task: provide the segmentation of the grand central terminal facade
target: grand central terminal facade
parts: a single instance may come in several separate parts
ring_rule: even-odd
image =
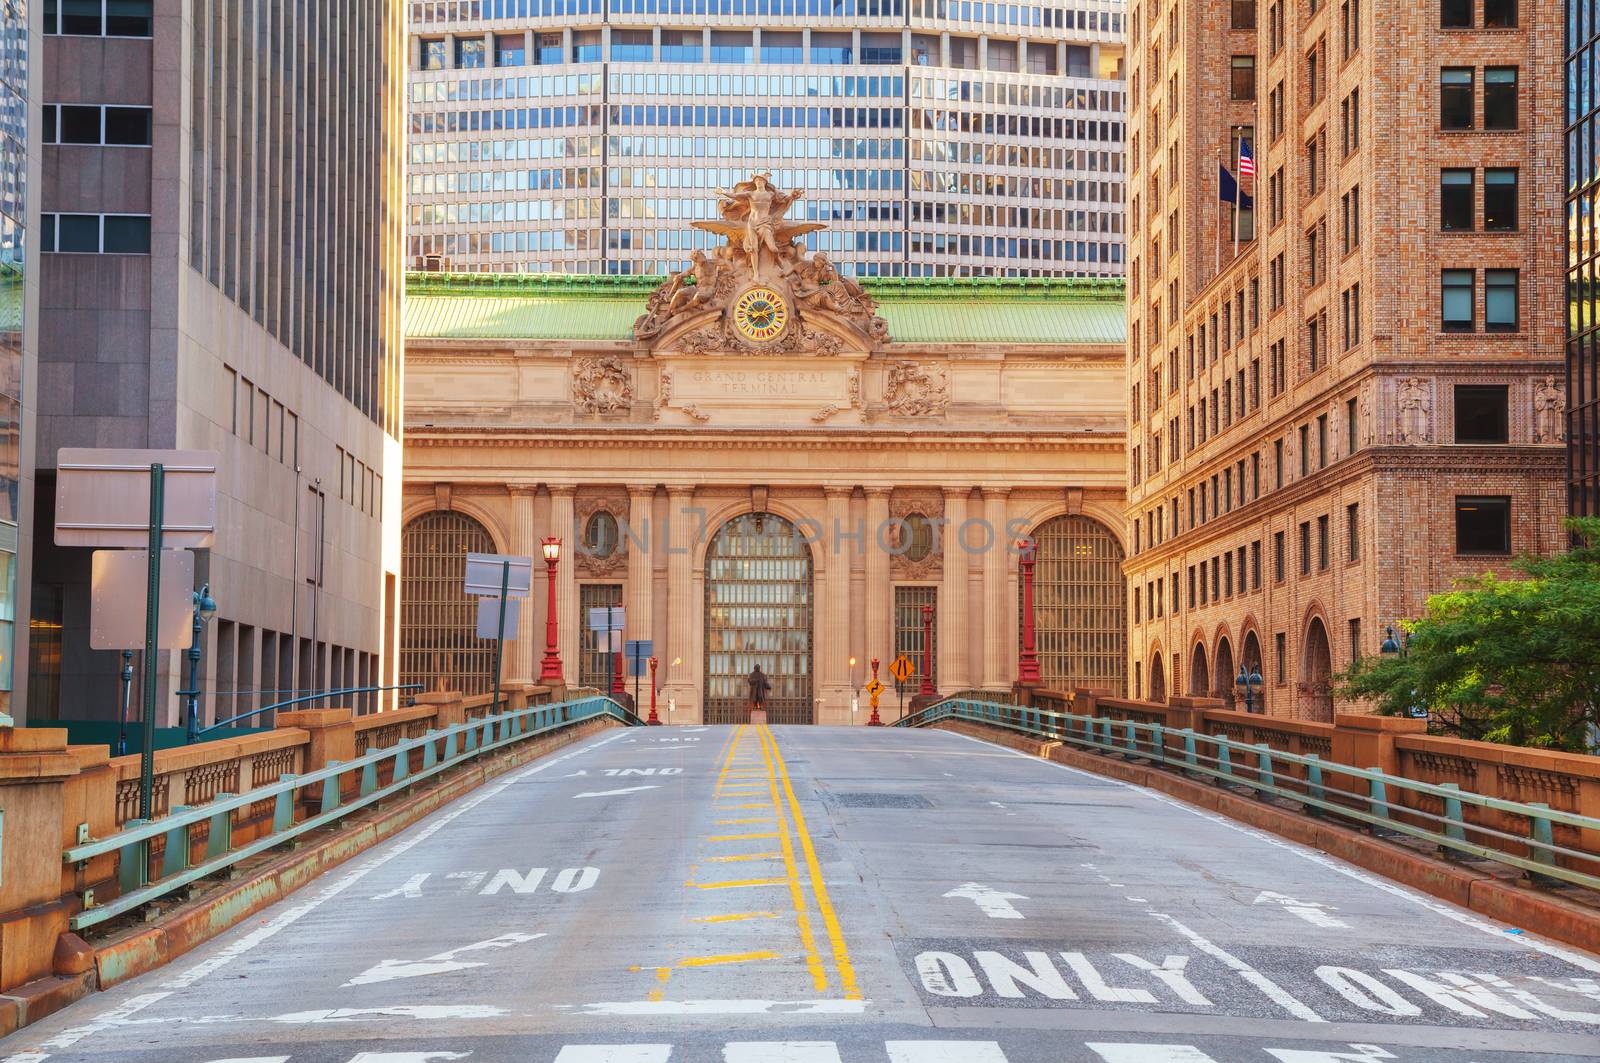
[[[587,622],[592,608],[622,606],[625,640],[650,640],[662,713],[674,723],[739,721],[747,710],[745,678],[757,664],[770,677],[772,722],[865,723],[869,662],[906,655],[940,692],[1010,689],[1017,679],[1021,626],[1020,543],[1032,542],[1037,648],[1044,686],[1127,691],[1127,595],[1122,572],[1125,451],[1123,292],[1119,281],[1062,279],[850,280],[803,243],[821,224],[786,221],[793,198],[757,176],[720,195],[722,221],[696,223],[727,239],[672,278],[413,274],[408,290],[401,681],[477,693],[489,687],[495,646],[475,636],[476,602],[461,587],[466,552],[534,557],[533,594],[516,601],[518,637],[506,644],[502,674],[510,682],[539,680],[547,630],[545,542],[562,540],[554,574],[556,641],[565,685],[608,688],[615,662]]]

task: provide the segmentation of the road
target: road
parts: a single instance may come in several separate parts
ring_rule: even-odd
[[[1153,793],[942,731],[727,727],[611,730],[495,781],[162,970],[109,990],[0,1042],[2,1063],[446,1063],[1178,1063],[1600,1059],[1600,959],[1518,933],[1297,846]]]

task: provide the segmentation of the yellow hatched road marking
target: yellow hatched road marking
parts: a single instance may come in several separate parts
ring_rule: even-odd
[[[688,957],[678,960],[673,966],[679,968],[704,967],[756,961],[779,958],[779,954],[769,951],[755,951],[743,953],[696,957]]]
[[[716,825],[741,825],[765,823],[770,823],[774,822],[773,817],[756,817],[754,818],[720,819],[714,821]]]
[[[769,728],[763,725],[759,732],[769,756],[769,762],[774,764],[790,809],[810,876],[813,894],[822,917],[831,943],[835,966],[847,999],[861,999],[861,994],[838,920],[830,900],[813,844],[778,745]]]
[[[755,919],[778,918],[775,912],[761,911],[700,917],[692,917],[687,921],[699,923],[714,923],[744,921]]]
[[[708,836],[707,841],[747,840],[776,838],[780,836],[774,832],[732,834]]]
[[[787,884],[789,880],[785,878],[762,878],[760,879],[734,880],[730,881],[704,883],[696,882],[689,882],[685,885],[705,890],[750,887],[756,887]]]
[[[720,809],[729,811],[736,810],[761,809],[774,807],[768,804],[756,803],[744,803],[746,804],[725,805],[719,806]]]
[[[707,862],[737,862],[780,858],[780,853],[773,852],[769,853],[761,853],[723,856],[707,858]]]

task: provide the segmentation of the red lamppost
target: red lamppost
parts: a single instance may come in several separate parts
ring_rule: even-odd
[[[881,690],[878,679],[878,672],[881,661],[875,656],[871,661],[872,681],[870,688],[871,716],[867,726],[882,727],[883,723],[879,714],[879,698]]]
[[[608,650],[612,650],[612,656],[615,663],[610,693],[614,696],[620,697],[625,696],[626,690],[623,672],[623,654],[615,651],[612,647],[608,646]],[[608,631],[607,636],[608,640],[612,637],[612,633]],[[620,638],[620,631],[615,636]]]
[[[650,675],[650,710],[646,725],[661,725],[657,713],[657,696],[656,675],[658,664],[658,658],[652,655],[648,660]]]
[[[932,677],[933,623],[935,612],[934,605],[927,604],[922,607],[924,634],[923,665],[919,695],[931,696],[937,693]]]
[[[560,556],[562,541],[559,537],[547,537],[542,540],[542,553],[547,566],[548,595],[547,602],[546,647],[541,666],[540,682],[561,686],[564,681],[562,664],[558,648],[558,636],[556,572]]]
[[[1042,682],[1036,650],[1036,641],[1033,596],[1034,571],[1036,562],[1036,542],[1030,538],[1017,539],[1016,546],[1020,554],[1020,562],[1023,585],[1023,617],[1022,646],[1018,663],[1018,680],[1021,685],[1036,685]]]

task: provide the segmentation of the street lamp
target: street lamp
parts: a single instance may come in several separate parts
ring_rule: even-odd
[[[936,608],[931,604],[925,604],[922,608],[922,614],[924,630],[923,659],[922,676],[919,695],[932,696],[937,692],[932,678],[933,622]]]
[[[851,704],[852,716],[852,723],[859,708],[859,699],[862,677],[858,658],[853,655],[848,658],[848,674],[854,691]]]
[[[559,686],[564,682],[562,664],[558,649],[558,627],[556,597],[556,572],[560,557],[562,541],[559,537],[547,537],[542,540],[542,552],[547,568],[548,597],[547,602],[546,647],[541,666],[540,682]]]
[[[660,725],[660,720],[657,713],[657,682],[656,678],[658,665],[658,658],[653,655],[648,659],[650,675],[650,710],[647,722],[648,725]]]
[[[1408,656],[1409,646],[1409,635],[1403,630],[1397,635],[1394,626],[1390,625],[1385,628],[1385,637],[1380,646],[1380,653],[1389,659],[1404,659]],[[1407,710],[1410,717],[1417,719],[1427,719],[1429,715],[1428,708],[1413,688],[1413,701]]]
[[[202,634],[203,627],[210,622],[216,611],[217,605],[210,595],[208,582],[192,595],[194,610],[192,643],[188,651],[189,673],[188,685],[189,707],[186,735],[186,743],[192,743],[197,740],[199,727],[198,718],[199,709],[198,668],[201,656]]]
[[[1241,687],[1244,693],[1245,705],[1247,713],[1255,713],[1255,693],[1263,687],[1263,679],[1257,666],[1246,663],[1241,665],[1236,681],[1236,686]]]
[[[1018,663],[1018,682],[1022,685],[1037,685],[1043,682],[1036,650],[1036,638],[1033,601],[1034,595],[1034,573],[1036,561],[1036,543],[1030,536],[1017,539],[1015,545],[1020,555],[1020,564],[1023,587],[1023,616],[1022,647]]]

